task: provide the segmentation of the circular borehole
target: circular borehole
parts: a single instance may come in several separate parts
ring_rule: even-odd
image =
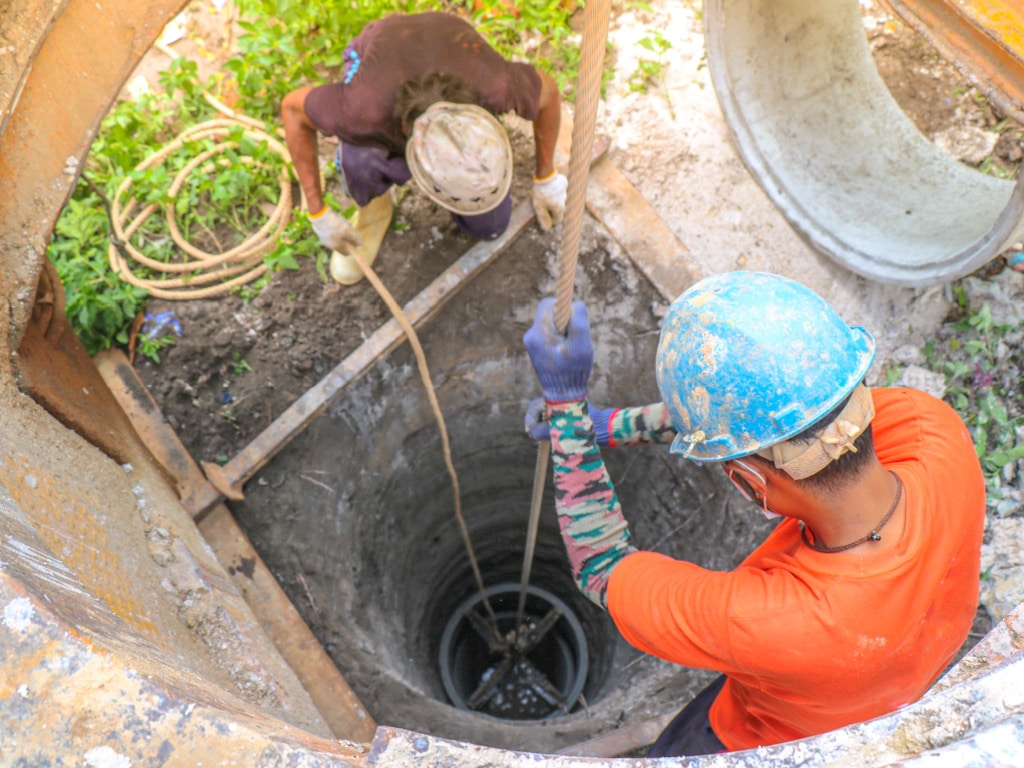
[[[532,586],[527,589],[521,624],[518,620],[521,585],[508,583],[488,588],[485,593],[494,615],[492,619],[480,594],[473,595],[459,604],[445,626],[440,645],[439,669],[446,694],[454,706],[506,719],[520,720],[543,719],[570,712],[578,702],[587,678],[589,659],[587,642],[582,626],[570,607],[546,590]]]
[[[369,371],[264,470],[265,483],[250,483],[236,513],[251,540],[369,713],[381,724],[489,746],[547,752],[557,750],[614,729],[636,726],[677,709],[708,682],[708,675],[645,656],[625,642],[607,613],[585,598],[576,586],[558,525],[548,468],[530,582],[566,604],[582,626],[589,657],[580,706],[539,719],[510,719],[458,707],[443,686],[439,648],[447,625],[464,601],[476,598],[476,582],[459,523],[438,429],[411,352],[404,346]],[[461,293],[421,334],[449,434],[466,532],[484,585],[520,584],[537,459],[537,444],[523,432],[523,412],[538,385],[521,341],[536,309],[535,276],[544,272],[548,248],[539,238],[524,238]],[[641,445],[601,451],[637,546],[714,569],[731,569],[762,535],[768,523],[751,514],[722,474],[677,459],[660,446]],[[657,319],[650,310],[660,300],[607,240],[605,247],[590,250],[582,261],[588,291],[615,313],[595,313],[592,328],[601,363],[591,380],[594,404],[644,404],[659,398],[654,377],[602,373],[649,370],[657,348]]]

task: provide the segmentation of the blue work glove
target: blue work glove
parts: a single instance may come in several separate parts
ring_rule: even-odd
[[[534,440],[550,440],[550,427],[546,417],[546,401],[542,398],[533,399],[528,405],[525,416],[525,430]],[[592,406],[588,400],[588,411],[594,426],[596,441],[599,446],[608,447],[610,443],[610,418],[615,408],[603,409]]]
[[[589,333],[589,319],[585,305],[580,301],[573,302],[567,333],[564,337],[556,328],[554,316],[555,298],[544,298],[539,305],[534,324],[524,335],[524,343],[547,401],[557,403],[573,402],[586,399],[588,380],[593,366],[594,352]]]

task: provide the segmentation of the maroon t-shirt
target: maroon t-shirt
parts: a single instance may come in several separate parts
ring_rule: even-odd
[[[336,136],[346,143],[379,147],[395,153],[404,153],[406,140],[393,113],[398,88],[407,80],[418,80],[432,73],[449,74],[458,77],[476,92],[478,105],[497,115],[511,111],[532,122],[538,116],[541,85],[540,77],[530,64],[509,62],[496,52],[470,24],[456,16],[439,11],[409,15],[392,15],[368,24],[349,46],[358,55],[358,66],[354,58],[347,57],[345,64],[347,82],[337,82],[313,88],[306,97],[305,108],[308,117],[322,134]]]

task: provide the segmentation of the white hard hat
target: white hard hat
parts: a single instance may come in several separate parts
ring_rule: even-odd
[[[406,159],[413,178],[426,195],[445,208],[462,216],[489,212],[502,203],[510,189],[512,177],[512,148],[506,132],[498,120],[488,111],[478,106],[440,101],[433,104],[416,120],[406,148]]]

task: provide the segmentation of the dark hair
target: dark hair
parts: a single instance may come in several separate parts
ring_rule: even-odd
[[[408,80],[402,83],[397,92],[393,116],[401,123],[403,134],[408,136],[411,132],[416,119],[431,105],[439,101],[467,104],[477,103],[477,96],[471,87],[456,76],[437,73],[432,73],[418,80]]]
[[[800,481],[816,491],[827,492],[839,490],[852,482],[875,456],[871,423],[855,440],[853,444],[857,451],[849,451],[827,465],[818,472]],[[826,415],[810,427],[789,440],[792,443],[809,443],[818,438],[821,434],[838,416],[849,400],[848,396]]]

